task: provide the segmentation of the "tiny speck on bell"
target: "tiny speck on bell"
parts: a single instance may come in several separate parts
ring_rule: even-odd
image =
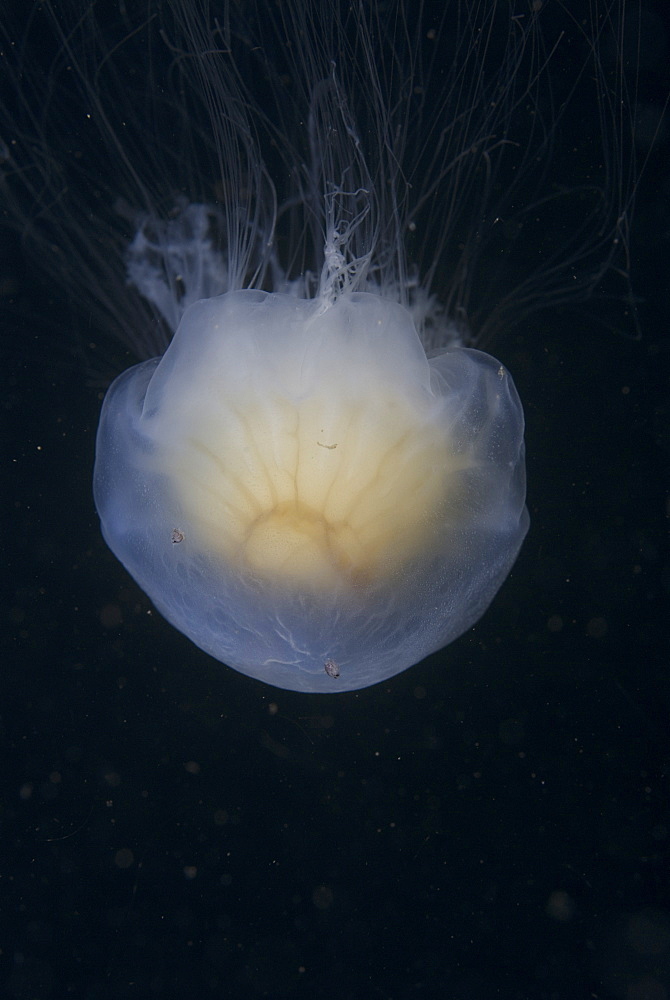
[[[324,668],[329,677],[336,679],[340,676],[340,670],[338,665],[335,661],[331,659],[327,659],[324,664]]]
[[[182,531],[176,528],[172,531],[171,540],[173,544],[176,544],[182,542],[184,538],[184,535]]]

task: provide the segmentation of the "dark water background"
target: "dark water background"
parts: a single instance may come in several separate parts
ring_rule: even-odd
[[[665,130],[641,183],[633,239],[632,271],[643,331],[640,341],[610,331],[586,310],[539,315],[493,348],[513,372],[526,412],[531,529],[518,563],[485,619],[453,645],[382,686],[337,696],[306,696],[270,688],[214,663],[160,618],[101,540],[90,485],[100,395],[67,365],[41,327],[55,306],[6,236],[4,274],[31,316],[10,327],[21,340],[2,370],[4,626],[0,664],[0,996],[20,1000],[192,997],[424,1000],[666,1000],[670,997],[669,618],[668,488],[670,470],[668,292],[670,213],[670,147]],[[657,108],[667,88],[668,19],[653,21],[657,46],[643,69],[643,98]]]

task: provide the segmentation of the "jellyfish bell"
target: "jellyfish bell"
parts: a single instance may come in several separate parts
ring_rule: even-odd
[[[522,410],[509,374],[488,355],[456,347],[428,361],[407,310],[372,293],[342,294],[332,303],[246,289],[198,302],[188,307],[172,342],[161,360],[145,362],[120,376],[106,395],[96,445],[95,499],[106,541],[169,621],[222,662],[281,687],[313,692],[362,688],[399,672],[463,633],[484,611],[510,569],[527,529]],[[337,686],[323,664],[338,663]]]
[[[497,240],[496,224],[507,208],[510,233],[542,199],[530,197],[520,214],[510,209],[549,150],[552,128],[542,132],[539,87],[549,66],[535,12],[522,24],[507,4],[495,4],[456,29],[445,20],[429,28],[425,11],[392,4],[397,22],[364,4],[311,5],[294,0],[255,17],[229,5],[172,3],[140,26],[122,23],[116,42],[101,31],[95,6],[66,24],[47,4],[69,77],[66,115],[80,114],[97,129],[88,157],[112,155],[121,192],[73,184],[82,156],[63,166],[54,154],[49,119],[28,114],[33,158],[21,179],[30,194],[57,187],[60,195],[25,231],[40,249],[57,247],[49,265],[92,316],[111,322],[145,360],[116,378],[105,396],[97,438],[93,492],[105,540],[164,616],[208,653],[237,670],[286,689],[332,692],[361,688],[389,678],[455,639],[481,617],[510,571],[527,530],[522,408],[510,374],[498,360],[462,344],[484,341],[488,328],[588,290],[613,261],[603,247],[623,206],[594,196],[593,219],[564,246],[564,270],[577,260],[584,265],[572,287],[552,256],[512,293],[492,295],[488,320],[480,320],[471,298],[482,294],[482,247]],[[76,218],[94,217],[100,232],[61,223],[64,199]],[[535,122],[527,150],[514,140],[529,106]],[[502,43],[482,43],[485,36],[503,24]],[[92,70],[96,44],[105,50]],[[508,168],[503,156],[519,150]]]

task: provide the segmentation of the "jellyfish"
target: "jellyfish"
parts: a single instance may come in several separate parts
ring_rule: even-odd
[[[613,263],[623,188],[616,170],[586,204],[583,225],[512,286],[512,265],[487,284],[485,273],[496,254],[513,263],[519,234],[540,206],[560,207],[561,194],[543,195],[541,185],[560,121],[549,84],[554,54],[543,33],[541,4],[518,16],[507,2],[469,9],[448,2],[438,14],[395,0],[389,5],[288,1],[276,6],[174,1],[131,16],[123,7],[44,5],[39,29],[52,32],[58,54],[44,74],[46,106],[25,91],[30,46],[5,38],[16,96],[4,125],[3,204],[21,225],[24,241],[87,318],[126,343],[139,360],[113,380],[104,398],[96,440],[94,497],[104,540],[164,617],[215,660],[278,688],[336,694],[388,680],[458,638],[481,618],[512,569],[527,531],[523,409],[508,368],[483,350],[493,332],[520,322],[537,309],[588,295]],[[596,38],[580,29],[602,84]]]

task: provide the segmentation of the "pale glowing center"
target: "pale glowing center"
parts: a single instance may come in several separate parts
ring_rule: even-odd
[[[357,588],[396,574],[407,561],[427,550],[438,517],[443,516],[449,475],[463,466],[464,456],[456,459],[448,447],[442,405],[431,393],[428,364],[407,312],[370,294],[339,302],[329,309],[287,297],[238,293],[190,309],[147,397],[145,413],[155,448],[154,468],[168,479],[184,523],[170,527],[247,576],[318,589]]]
[[[184,515],[201,544],[228,561],[241,561],[251,573],[322,588],[365,585],[375,576],[393,573],[407,560],[425,549],[445,490],[446,448],[437,428],[427,429],[409,403],[376,386],[373,405],[362,399],[342,397],[340,384],[329,394],[309,398],[296,406],[277,395],[251,401],[246,394],[220,400],[219,412],[201,413],[196,406],[172,449],[172,478]]]

